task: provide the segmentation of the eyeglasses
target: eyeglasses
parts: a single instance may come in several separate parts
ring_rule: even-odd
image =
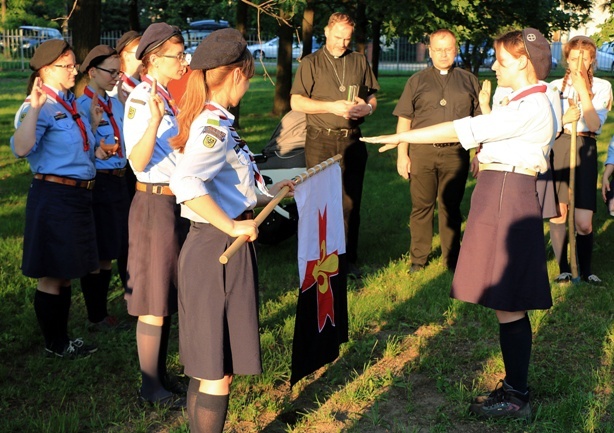
[[[446,54],[452,54],[455,50],[455,48],[448,48],[442,49],[444,48],[440,48],[434,49],[436,48],[430,48],[430,49],[432,52],[437,54],[440,55],[445,53]]]
[[[80,65],[78,64],[66,64],[64,65],[56,64],[52,66],[65,69],[69,72],[73,72],[71,71],[78,69]]]
[[[113,78],[123,75],[123,71],[117,70],[109,70],[99,67],[94,67],[97,69],[103,71],[107,73]]]
[[[172,58],[173,58],[181,62],[181,61],[185,61],[187,56],[187,53],[183,52],[180,53],[176,55],[161,55],[161,57]]]

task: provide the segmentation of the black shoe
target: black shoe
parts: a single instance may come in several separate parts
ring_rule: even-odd
[[[531,418],[532,413],[529,401],[530,397],[529,391],[522,393],[515,390],[508,385],[502,380],[498,384],[496,389],[487,396],[480,396],[476,398],[475,403],[471,404],[469,409],[471,413],[481,418],[486,419],[503,418],[505,417],[523,419],[527,420]]]
[[[180,376],[173,376],[167,375],[162,382],[164,388],[176,395],[182,396],[186,396],[188,389],[188,385],[184,382]]]
[[[56,357],[70,359],[86,358],[97,351],[98,347],[94,345],[87,344],[80,338],[76,338],[78,339],[71,340],[65,345],[62,351],[57,351],[51,348],[45,348],[45,352],[47,356],[52,357]]]
[[[141,407],[146,408],[162,408],[172,410],[179,410],[186,409],[187,405],[187,401],[184,397],[180,397],[173,394],[170,394],[169,396],[156,400],[150,400],[144,397],[138,392],[137,398],[137,402]]]
[[[350,278],[356,279],[360,279],[362,278],[362,274],[360,270],[355,263],[348,262],[348,267],[347,276]]]

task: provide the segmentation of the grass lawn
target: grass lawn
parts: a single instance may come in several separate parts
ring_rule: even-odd
[[[350,327],[350,342],[344,345],[338,360],[289,389],[291,350],[298,283],[295,238],[274,247],[259,248],[261,311],[261,340],[265,373],[260,376],[238,377],[234,380],[225,432],[241,433],[328,432],[376,433],[383,432],[453,432],[614,433],[614,312],[613,221],[600,201],[594,220],[595,244],[593,269],[605,282],[599,287],[584,284],[552,286],[554,308],[531,313],[534,341],[530,378],[534,418],[530,424],[509,421],[484,423],[469,416],[466,410],[472,397],[494,387],[504,370],[499,350],[497,321],[490,310],[449,299],[451,276],[439,261],[439,238],[435,236],[433,259],[423,273],[407,275],[410,200],[408,184],[396,174],[396,151],[380,154],[371,146],[363,199],[359,262],[365,275],[361,283],[351,282],[348,288]],[[0,397],[0,432],[188,432],[187,414],[160,410],[145,410],[136,405],[136,393],[140,383],[133,319],[127,315],[118,277],[113,277],[110,312],[131,324],[130,331],[90,333],[86,326],[86,312],[77,281],[73,282],[70,335],[97,342],[101,349],[88,359],[73,361],[44,358],[42,339],[32,307],[36,281],[21,276],[20,267],[26,196],[31,177],[27,161],[15,159],[8,146],[14,115],[25,96],[26,74],[0,72]],[[273,85],[257,75],[241,105],[242,136],[256,152],[265,145],[280,118],[271,116]],[[407,77],[381,77],[377,111],[363,124],[364,135],[391,133],[397,124],[392,112]],[[609,121],[598,140],[600,162],[604,161],[608,143],[614,132],[614,122]],[[175,325],[170,348],[171,371],[180,374]],[[475,180],[469,177],[462,211],[466,216]],[[547,263],[551,279],[558,273],[551,254]]]

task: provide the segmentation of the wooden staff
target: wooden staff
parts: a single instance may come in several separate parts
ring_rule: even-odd
[[[572,122],[570,150],[570,159],[569,190],[568,225],[570,252],[570,264],[572,276],[572,281],[579,281],[579,276],[577,258],[575,230],[575,174],[577,162],[577,120]],[[583,67],[583,50],[580,50],[577,65],[576,71],[582,71]],[[574,105],[578,104],[577,92],[574,91]]]
[[[338,154],[330,158],[294,177],[291,181],[296,185],[302,183],[310,177],[339,161],[343,157],[339,154]],[[258,227],[274,209],[281,200],[286,196],[289,191],[289,187],[285,185],[254,219]],[[240,249],[243,244],[249,240],[249,236],[242,236],[235,239],[235,240],[218,259],[221,264],[226,264],[231,257]]]

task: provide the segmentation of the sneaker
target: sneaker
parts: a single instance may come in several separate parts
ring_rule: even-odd
[[[94,353],[98,350],[98,346],[87,344],[80,338],[69,341],[61,352],[56,351],[50,348],[45,348],[45,351],[48,356],[55,356],[61,358],[73,359],[90,357],[89,356]]]
[[[475,403],[482,404],[489,399],[496,399],[500,397],[504,392],[504,388],[512,388],[504,382],[504,379],[500,379],[495,388],[492,392],[485,394],[480,395],[475,398],[473,402]]]
[[[560,273],[554,280],[555,283],[564,284],[564,283],[568,283],[572,281],[572,274],[568,272],[562,272],[564,273]]]
[[[483,399],[479,397],[476,400],[482,401],[471,404],[469,409],[471,413],[481,418],[488,419],[501,418],[506,417],[522,419],[526,420],[530,418],[532,413],[529,401],[530,397],[529,391],[523,394],[510,387],[502,381],[497,387],[487,398]]]
[[[589,283],[590,284],[595,284],[597,285],[602,283],[602,280],[594,274],[592,274],[585,278],[585,281]]]

